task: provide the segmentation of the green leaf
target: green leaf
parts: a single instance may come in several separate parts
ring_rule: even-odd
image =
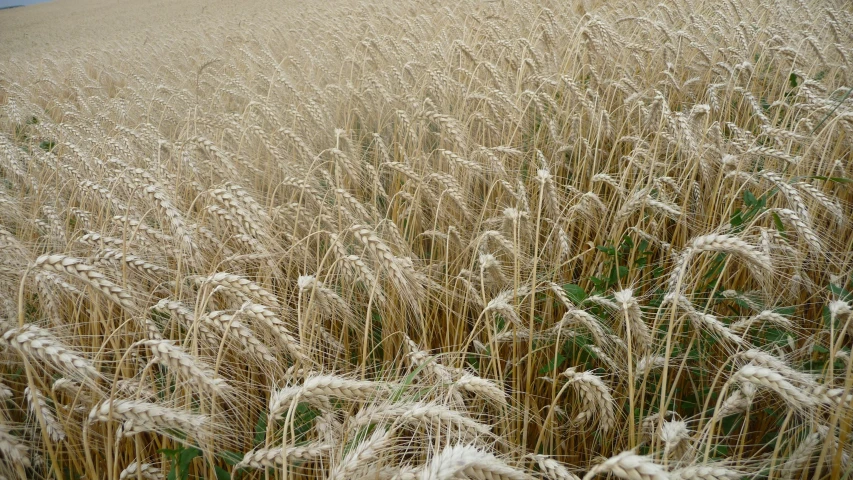
[[[792,88],[796,88],[798,85],[797,75],[795,73],[791,73],[789,77],[789,83]]]
[[[830,291],[842,301],[848,301],[853,300],[853,294],[841,286],[831,283],[830,282],[829,287]]]
[[[257,422],[255,426],[254,445],[256,446],[264,442],[266,437],[267,421],[267,415],[265,411],[261,411]]]
[[[180,449],[161,449],[157,452],[171,458],[175,458],[175,456],[182,450]]]
[[[469,367],[475,371],[479,371],[479,357],[474,354],[470,353],[466,355],[466,362]],[[488,351],[487,353],[483,356],[488,356]],[[488,347],[485,348],[488,350]]]
[[[737,229],[738,227],[742,226],[743,222],[743,213],[739,208],[732,213],[730,217],[730,224],[732,225],[733,229]]]
[[[704,276],[703,279],[709,280],[709,284],[714,282],[714,281],[721,273],[725,265],[724,259],[726,254],[720,252],[712,261],[711,267],[709,270]]]
[[[506,326],[506,322],[502,316],[500,315],[496,315],[495,320],[495,327],[497,332],[502,332],[505,330]]]
[[[775,226],[778,231],[783,233],[786,231],[783,223],[781,219],[777,213],[773,211],[772,216]]]
[[[539,375],[546,375],[550,373],[560,366],[566,358],[562,354],[558,353],[556,357],[552,358],[545,366],[541,367],[538,371]]]
[[[167,474],[167,480],[175,480],[177,464],[176,466],[176,457],[180,450],[181,449],[161,449],[157,451],[165,456],[169,459],[170,466],[170,470]]]
[[[410,373],[405,377],[399,389],[395,391],[391,398],[391,402],[397,402],[401,399],[404,392],[412,383],[415,377],[431,362],[435,360],[435,357],[429,357],[426,361],[419,365]]]
[[[769,447],[776,443],[777,438],[779,433],[778,429],[769,429],[763,436],[760,442],[764,445]]]
[[[70,478],[68,479],[78,480],[82,478],[82,474],[79,473],[74,470],[69,468],[70,467],[64,467],[63,470],[63,474],[64,478]]]
[[[714,449],[714,456],[720,458],[718,457],[722,457],[724,458],[729,456],[729,447],[726,445],[717,445]]]
[[[229,472],[222,468],[218,466],[214,466],[215,473],[217,478],[217,480],[231,480],[231,475]]]
[[[742,417],[739,415],[730,415],[721,419],[721,425],[724,431],[730,435],[734,430],[742,425]]]
[[[193,459],[202,455],[202,450],[192,447],[182,449],[178,457],[178,461],[180,476],[181,480],[187,480],[189,476],[189,467]]]
[[[167,456],[170,460],[170,469],[166,476],[167,480],[188,480],[189,476],[189,466],[193,459],[201,455],[202,451],[194,447],[181,447],[176,449],[162,449],[158,451]]]
[[[788,336],[787,332],[777,328],[769,328],[765,330],[764,337],[765,341],[772,344],[776,344],[780,346],[787,346],[788,342]]]
[[[599,292],[603,292],[606,288],[607,284],[607,280],[597,277],[592,276],[594,277],[590,277],[590,281],[596,286],[595,290]]]
[[[853,184],[853,179],[842,177],[838,177],[816,176],[810,176],[804,178],[811,179],[816,179],[824,181],[830,181],[838,183]]]
[[[582,302],[587,298],[587,294],[584,289],[579,286],[575,284],[564,284],[563,288],[570,300],[575,303],[578,304]]]
[[[237,465],[242,459],[244,455],[236,452],[226,450],[216,454],[216,456],[224,460],[228,465],[233,466]]]
[[[314,419],[320,413],[309,407],[309,404],[305,402],[301,402],[297,405],[294,417],[294,426],[295,434],[297,439],[302,438],[312,428]]]

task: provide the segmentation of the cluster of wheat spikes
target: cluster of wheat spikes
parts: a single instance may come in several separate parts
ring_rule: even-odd
[[[173,32],[146,44],[129,39],[99,51],[12,60],[0,67],[0,348],[0,477],[75,479],[236,478],[507,479],[616,477],[630,479],[847,478],[853,471],[853,277],[853,16],[849,3],[771,0],[616,2],[598,7],[559,1],[392,1],[299,6],[301,14],[253,20],[222,19],[220,30]]]

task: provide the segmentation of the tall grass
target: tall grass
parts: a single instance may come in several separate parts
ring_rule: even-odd
[[[0,67],[0,321],[0,411],[0,476],[7,478],[117,479],[180,478],[566,479],[609,475],[628,479],[845,478],[853,474],[853,312],[853,99],[853,13],[847,3],[782,0],[703,2],[437,1],[396,0],[302,5],[296,15],[239,20],[221,11],[220,29],[167,33],[144,45],[130,37],[99,50],[10,61]]]

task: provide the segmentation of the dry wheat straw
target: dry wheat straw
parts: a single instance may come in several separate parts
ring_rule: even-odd
[[[226,449],[245,456],[239,467],[269,470],[252,476],[307,478],[529,478],[577,478],[559,461],[570,460],[588,477],[729,479],[749,476],[841,478],[849,471],[851,385],[850,228],[851,73],[853,17],[836,3],[801,0],[731,0],[707,9],[676,3],[461,1],[424,9],[411,0],[345,4],[247,5],[236,18],[210,5],[192,28],[174,28],[138,46],[127,27],[113,40],[101,29],[93,50],[71,38],[66,46],[10,44],[0,77],[0,273],[0,347],[6,348],[0,373],[0,477],[159,478],[176,469],[158,450],[194,445],[204,455],[178,472],[191,478],[240,473],[220,457]],[[254,427],[263,411],[286,422],[268,422],[260,444]],[[85,412],[116,425],[77,425]],[[713,430],[726,417],[738,428]],[[781,429],[774,446],[760,440]],[[790,408],[784,421],[773,406]]]

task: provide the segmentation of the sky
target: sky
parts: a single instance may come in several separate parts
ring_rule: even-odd
[[[41,3],[49,0],[0,0],[0,8],[18,5],[28,5],[37,3]]]

